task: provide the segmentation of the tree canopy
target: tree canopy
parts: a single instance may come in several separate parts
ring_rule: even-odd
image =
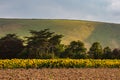
[[[23,44],[23,40],[19,39],[15,34],[7,34],[6,36],[1,38],[0,41],[0,58],[4,58],[2,59],[7,58],[17,58],[17,54],[18,54],[22,51],[24,47]]]
[[[102,45],[98,42],[94,42],[89,49],[89,51],[88,52],[86,47],[85,49],[85,46],[83,42],[78,40],[79,41],[72,41],[67,45],[61,43],[61,38],[62,40],[63,35],[59,34],[57,34],[54,32],[52,32],[48,29],[45,29],[37,31],[33,30],[30,30],[31,36],[28,37],[28,36],[24,38],[27,38],[26,41],[21,39],[15,34],[8,34],[3,37],[0,38],[0,58],[3,59],[21,58],[34,58],[43,59],[60,58],[65,58],[82,59],[86,58],[99,59],[120,59],[120,49],[118,48],[116,48],[112,50],[109,46],[107,47],[102,48]],[[28,43],[25,45],[23,45],[25,41],[26,42]]]
[[[103,51],[102,48],[101,44],[98,42],[94,42],[90,48],[89,52],[90,56],[91,57],[95,59],[99,59],[102,58]]]

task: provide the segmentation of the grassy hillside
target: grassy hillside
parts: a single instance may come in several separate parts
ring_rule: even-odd
[[[99,41],[104,46],[109,46],[114,48],[116,47],[120,47],[119,45],[120,43],[120,24],[105,23],[99,22],[86,21],[78,20],[57,20],[41,19],[0,19],[0,37],[1,37],[8,33],[16,33],[20,36],[22,37],[25,36],[29,36],[29,30],[39,30],[43,29],[48,28],[52,31],[53,31],[59,34],[63,34],[64,36],[62,43],[67,44],[71,41],[76,40],[80,40],[85,42],[87,47],[89,47],[91,43],[96,42],[94,41]]]

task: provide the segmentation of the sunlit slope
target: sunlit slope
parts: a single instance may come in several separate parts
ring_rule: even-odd
[[[107,45],[113,47],[119,47],[120,41],[120,33],[119,35],[120,25],[118,24],[113,24],[97,22],[88,21],[76,20],[57,20],[41,19],[0,19],[0,36],[2,36],[8,33],[16,33],[20,36],[29,36],[29,30],[39,30],[43,29],[48,28],[52,31],[53,31],[59,34],[63,34],[64,36],[62,43],[68,44],[71,41],[76,40],[80,40],[86,42],[87,47],[88,46],[92,43],[96,41],[98,41],[102,43],[102,45],[107,46]]]

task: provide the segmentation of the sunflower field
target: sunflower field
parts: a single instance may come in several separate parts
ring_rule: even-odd
[[[8,59],[3,59],[5,60],[0,60],[0,67],[1,69],[5,69],[8,68],[6,69],[21,68],[26,68],[24,69],[33,68],[120,68],[120,60],[115,59],[113,60],[105,59],[107,60],[103,59],[105,60],[98,59],[94,60],[96,59],[10,59],[12,60]]]

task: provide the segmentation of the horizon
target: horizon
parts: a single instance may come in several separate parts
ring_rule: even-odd
[[[61,19],[78,20],[96,21],[99,22],[116,23],[120,23],[120,10],[119,12],[120,5],[120,1],[118,0],[102,0],[98,1],[94,0],[85,0],[87,1],[79,0],[51,0],[34,0],[36,1],[30,0],[19,0],[21,1],[13,0],[4,0],[0,1],[0,18],[25,18],[29,19],[33,18],[42,19]]]
[[[8,20],[6,19],[13,20],[11,19],[24,20],[64,20],[77,21],[83,21],[94,22],[103,23],[116,24],[120,24],[120,23],[117,23],[104,21],[91,20],[85,20],[73,19],[53,19],[55,18],[51,19],[49,19],[45,18],[47,19],[43,18],[0,18],[0,19],[4,19]]]

